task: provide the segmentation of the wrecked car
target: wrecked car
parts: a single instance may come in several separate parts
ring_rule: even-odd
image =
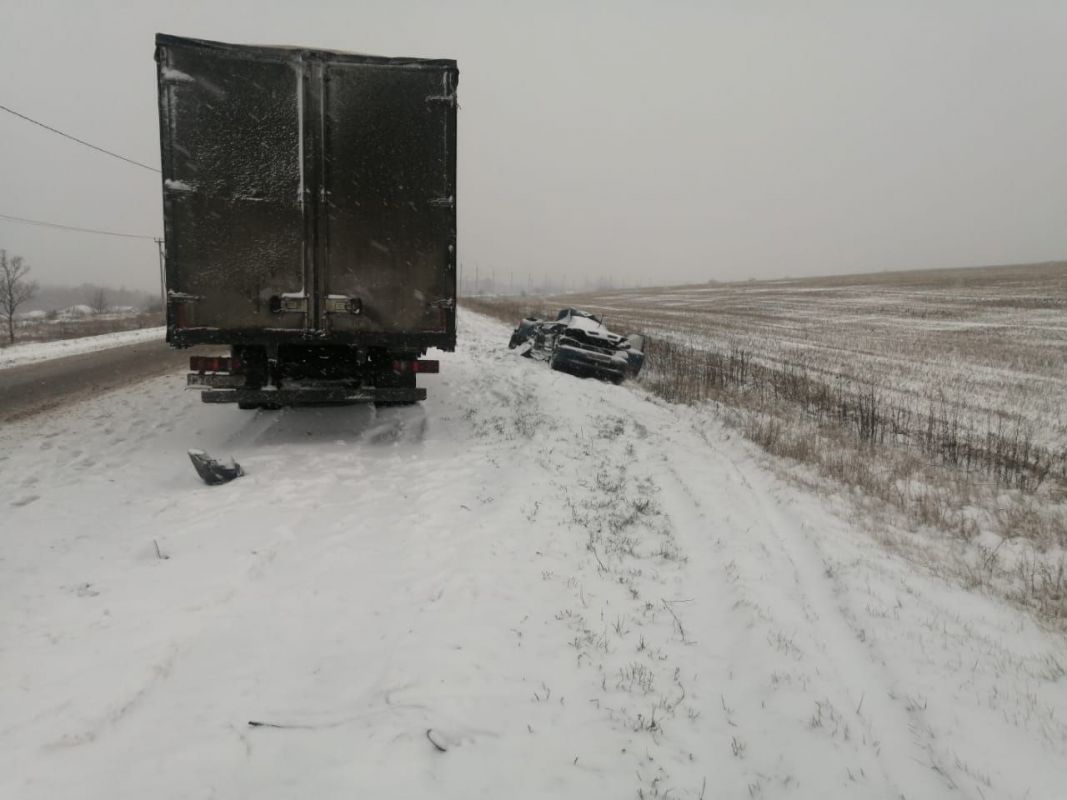
[[[549,362],[550,368],[581,377],[594,377],[618,384],[628,377],[636,377],[643,366],[646,337],[639,334],[623,336],[610,331],[599,317],[576,308],[564,308],[553,321],[530,317],[522,320],[511,335],[509,349],[522,348],[522,356]]]

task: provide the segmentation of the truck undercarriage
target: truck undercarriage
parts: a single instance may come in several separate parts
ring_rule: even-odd
[[[271,347],[242,345],[233,347],[230,356],[191,356],[187,387],[202,389],[202,401],[209,403],[236,403],[242,408],[276,408],[288,405],[326,403],[374,402],[379,405],[406,405],[426,399],[426,388],[416,387],[416,375],[439,372],[439,361],[418,358],[421,353],[394,353],[382,350],[366,350],[340,345],[282,345]]]

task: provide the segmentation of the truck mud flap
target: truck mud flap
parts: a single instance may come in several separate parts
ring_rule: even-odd
[[[201,400],[206,403],[239,403],[252,405],[283,406],[324,403],[375,402],[415,402],[425,400],[427,395],[425,388],[404,388],[326,389],[237,390],[225,391],[202,391]]]

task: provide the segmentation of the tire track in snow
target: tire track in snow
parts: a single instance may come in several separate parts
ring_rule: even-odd
[[[153,691],[170,676],[178,656],[178,649],[171,644],[165,657],[150,667],[147,676],[136,690],[111,705],[109,709],[78,732],[64,734],[57,739],[44,745],[44,750],[51,750],[74,747],[95,742],[101,735],[119,724],[142,705]]]
[[[784,628],[790,624],[782,616],[783,604],[761,591],[760,582],[784,588],[808,629],[795,628],[788,638],[793,643],[802,634],[809,644],[803,658],[819,657],[818,673],[828,670],[837,677],[835,713],[844,715],[868,735],[865,744],[874,751],[884,782],[902,797],[960,796],[959,787],[945,763],[937,754],[937,744],[918,707],[905,708],[896,700],[896,680],[877,662],[841,601],[820,550],[802,522],[786,516],[777,498],[757,486],[740,462],[724,461],[741,482],[730,494],[731,513],[739,513],[738,505],[745,505],[740,515],[752,521],[744,533],[746,547],[758,547],[758,555],[768,567],[757,581],[749,580],[748,590],[769,621]],[[669,471],[685,496],[699,508],[704,504],[690,483],[701,469],[700,462],[708,456],[674,438],[670,445],[675,456]],[[727,543],[722,557],[729,557],[738,547]],[[800,623],[797,615],[789,613],[793,625]],[[688,465],[684,477],[681,471],[683,460]],[[718,480],[725,478],[720,467]]]
[[[706,530],[717,509],[708,509],[704,497],[719,495],[732,470],[738,478],[728,496],[730,512],[749,520],[741,541],[720,538],[719,557],[734,565],[725,579],[747,597],[737,599],[729,606],[738,613],[747,602],[764,623],[778,627],[776,644],[790,651],[801,634],[809,645],[799,660],[818,658],[817,673],[830,671],[839,677],[829,687],[838,702],[826,712],[844,716],[864,734],[861,738],[876,760],[883,784],[901,797],[960,796],[961,790],[918,706],[901,704],[894,689],[897,683],[862,640],[863,634],[844,607],[817,545],[803,524],[786,517],[776,498],[755,486],[739,463],[720,459],[705,438],[691,443],[678,439],[676,419],[661,427],[652,421],[662,421],[656,404],[650,403],[645,427],[651,429],[649,444],[658,452],[673,454],[663,473],[670,481],[661,481],[665,512],[682,531]],[[788,595],[795,608],[800,610],[805,628],[786,633],[781,615],[781,602],[760,591],[760,582],[789,587]],[[739,580],[734,556],[739,544],[770,569],[755,580]],[[720,618],[713,628],[728,631],[735,645],[739,640],[737,621]],[[822,727],[823,707],[818,700],[812,728]],[[721,490],[699,492],[692,483],[701,480]],[[713,608],[722,608],[722,601],[710,603]],[[851,780],[856,780],[852,770],[846,770]]]

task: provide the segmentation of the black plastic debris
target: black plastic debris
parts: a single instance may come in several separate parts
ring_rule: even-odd
[[[232,458],[228,464],[221,463],[202,450],[191,449],[188,453],[193,465],[201,479],[208,485],[217,485],[225,483],[245,474],[242,469]]]

